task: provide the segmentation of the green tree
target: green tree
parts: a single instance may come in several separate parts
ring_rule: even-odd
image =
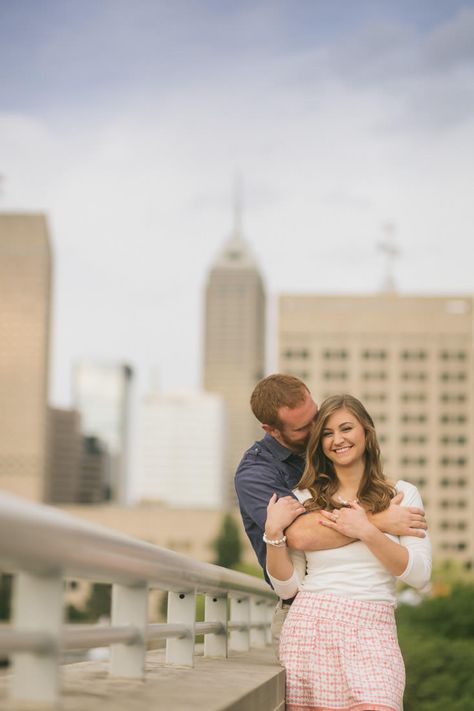
[[[0,575],[0,620],[9,620],[11,611],[11,599],[12,579],[12,575],[4,573]]]
[[[451,594],[427,599],[417,606],[401,606],[397,613],[397,618],[400,625],[408,626],[412,629],[425,634],[438,635],[451,639],[474,638],[474,584],[457,583],[453,585]]]
[[[108,584],[95,583],[92,587],[90,595],[86,603],[85,610],[86,618],[90,621],[97,621],[102,616],[106,616],[110,617],[111,611],[111,592],[112,586]]]
[[[230,513],[226,513],[223,519],[219,533],[212,545],[216,555],[215,564],[227,568],[234,568],[238,566],[240,562],[242,553],[242,544],[240,538],[240,533],[239,528],[234,518]]]
[[[401,605],[397,612],[400,644],[406,667],[407,677],[404,704],[405,711],[443,711],[448,708],[452,711],[472,711],[474,707],[474,677],[472,673],[474,666],[474,588],[472,584],[458,583],[453,585],[451,594],[427,599],[415,607]]]

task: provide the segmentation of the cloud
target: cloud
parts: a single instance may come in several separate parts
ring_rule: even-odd
[[[208,269],[232,226],[232,177],[238,168],[244,175],[244,229],[261,265],[270,295],[283,290],[371,291],[378,288],[383,278],[383,263],[375,248],[384,222],[394,220],[402,254],[395,271],[404,290],[472,288],[472,168],[469,149],[474,137],[473,109],[468,89],[472,68],[466,43],[456,56],[455,44],[472,15],[456,15],[428,27],[385,16],[360,20],[351,33],[333,25],[314,42],[308,29],[295,37],[282,21],[289,8],[283,3],[246,4],[214,18],[212,5],[193,2],[183,30],[173,4],[153,3],[160,11],[138,2],[136,16],[127,11],[105,37],[102,24],[69,28],[70,16],[54,27],[54,44],[42,43],[41,71],[48,71],[73,33],[77,44],[65,54],[60,80],[55,73],[45,76],[40,107],[0,113],[0,172],[6,175],[4,208],[45,209],[50,216],[55,252],[54,399],[63,403],[68,397],[70,363],[82,355],[125,358],[136,365],[144,381],[149,367],[159,364],[165,389],[199,383],[203,289]],[[163,46],[152,44],[157,20],[171,31]],[[30,82],[19,83],[24,94],[39,76],[33,68]],[[216,54],[211,41],[215,34],[220,52]],[[117,62],[124,40],[123,61]],[[107,75],[114,62],[114,78]]]

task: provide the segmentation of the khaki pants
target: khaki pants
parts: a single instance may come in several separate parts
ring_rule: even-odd
[[[283,605],[280,598],[275,609],[271,625],[272,643],[277,660],[280,661],[279,656],[279,646],[281,630],[289,609],[289,605]]]

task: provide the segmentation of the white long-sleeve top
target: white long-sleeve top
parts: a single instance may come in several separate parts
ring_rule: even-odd
[[[330,593],[362,600],[373,600],[395,602],[396,579],[416,588],[422,588],[429,582],[431,571],[431,546],[428,535],[423,538],[408,536],[398,537],[386,534],[389,538],[405,547],[408,551],[408,562],[405,571],[399,576],[395,577],[385,568],[362,541],[357,541],[339,548],[307,552],[289,550],[293,562],[294,572],[291,578],[286,581],[281,581],[269,576],[276,593],[283,599],[292,598],[298,590],[319,593]],[[396,492],[404,492],[401,506],[416,506],[423,508],[421,497],[416,487],[408,482],[401,480],[396,483]],[[302,502],[311,497],[310,491],[295,489],[293,493]]]

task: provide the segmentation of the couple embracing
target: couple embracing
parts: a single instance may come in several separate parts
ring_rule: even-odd
[[[420,493],[411,483],[384,476],[374,422],[361,402],[350,395],[328,397],[318,409],[305,383],[293,376],[274,374],[260,381],[251,396],[251,407],[266,435],[246,452],[236,472],[235,482],[243,523],[264,573],[280,599],[275,612],[272,629],[279,660],[286,670],[287,711],[402,711],[405,672],[397,638],[394,615],[397,580],[419,589],[429,582],[431,570],[431,551]]]

